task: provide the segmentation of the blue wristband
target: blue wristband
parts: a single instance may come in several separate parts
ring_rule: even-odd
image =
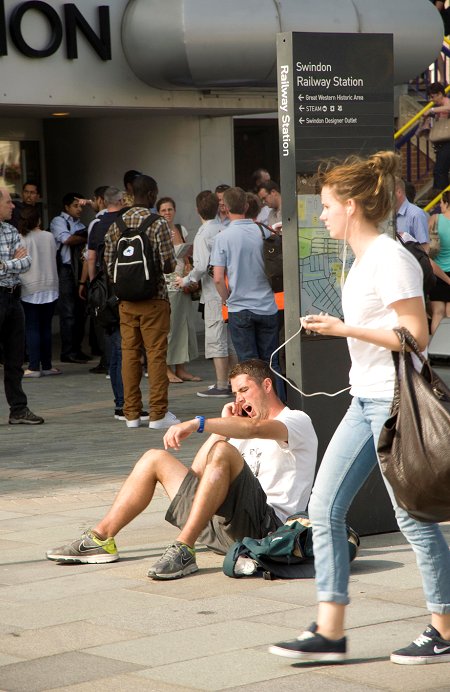
[[[206,417],[199,415],[201,416],[195,416],[195,418],[200,420],[200,424],[197,430],[198,433],[202,433],[204,432],[205,418]]]

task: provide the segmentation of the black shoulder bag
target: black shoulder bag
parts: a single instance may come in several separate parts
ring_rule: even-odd
[[[396,387],[390,417],[383,426],[378,443],[378,453],[383,473],[391,485],[398,504],[417,520],[425,522],[442,522],[450,519],[450,390],[432,369],[428,360],[421,354],[417,343],[407,329],[396,327],[395,331],[401,343],[401,351],[392,353],[396,370]],[[417,372],[407,347],[418,356],[423,365],[421,372]]]

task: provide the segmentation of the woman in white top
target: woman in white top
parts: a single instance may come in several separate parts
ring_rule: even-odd
[[[350,378],[352,403],[327,448],[314,485],[309,506],[309,515],[312,522],[316,576],[319,606],[317,622],[295,640],[270,647],[272,653],[298,659],[340,661],[346,657],[346,639],[344,635],[344,612],[348,602],[349,560],[345,519],[353,499],[377,463],[376,447],[381,429],[389,414],[394,391],[395,373],[391,351],[399,351],[400,343],[392,327],[405,326],[416,339],[421,349],[425,349],[428,341],[427,321],[424,306],[421,270],[416,260],[404,247],[380,232],[378,226],[393,211],[395,177],[398,167],[398,157],[391,152],[380,152],[367,159],[353,158],[320,173],[323,210],[320,217],[332,238],[347,241],[356,257],[344,287],[342,298],[344,321],[328,315],[314,315],[307,318],[308,329],[319,334],[346,338],[351,356]],[[428,609],[431,613],[431,625],[410,645],[393,653],[390,660],[396,663],[436,663],[450,660],[450,552],[438,524],[418,522],[397,506],[392,490],[385,481],[396,515],[399,527],[414,549],[421,574]]]
[[[56,245],[53,235],[40,229],[40,219],[39,210],[34,206],[26,206],[20,211],[19,222],[19,230],[32,261],[29,271],[21,275],[21,298],[25,316],[26,343],[29,360],[29,366],[24,373],[24,377],[36,377],[60,374],[60,370],[52,366],[52,320],[58,295],[58,278],[56,260]]]
[[[175,271],[165,277],[168,291],[171,310],[170,323],[170,331],[168,337],[167,368],[167,375],[170,383],[181,383],[185,381],[198,382],[201,378],[190,373],[186,368],[186,363],[198,357],[198,348],[191,294],[193,286],[184,288],[177,286],[176,277],[183,277],[188,274],[191,268],[188,257],[177,257],[177,265]],[[175,223],[176,205],[174,200],[169,197],[163,197],[157,201],[156,206],[158,213],[165,218],[169,226],[175,251],[186,242],[188,232],[184,226]]]

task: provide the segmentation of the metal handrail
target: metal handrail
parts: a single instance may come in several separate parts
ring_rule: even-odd
[[[429,110],[434,106],[434,102],[430,102],[425,106],[414,116],[394,134],[394,141],[396,140],[403,134],[408,130]],[[450,84],[445,89],[446,94],[450,92]]]
[[[432,200],[422,209],[426,212],[428,212],[429,211],[441,201],[443,193],[450,190],[450,185],[443,190]]]

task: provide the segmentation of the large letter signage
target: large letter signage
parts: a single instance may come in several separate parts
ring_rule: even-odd
[[[9,27],[11,39],[20,53],[29,58],[44,58],[54,54],[60,47],[63,36],[63,24],[56,10],[47,3],[40,0],[29,0],[18,5],[12,10],[9,20]],[[98,7],[99,31],[98,36],[77,8],[74,3],[63,3],[68,59],[78,59],[77,31],[81,32],[93,49],[102,60],[111,60],[111,42],[109,12],[109,7],[105,5]],[[22,21],[26,13],[31,10],[40,13],[49,24],[50,32],[50,40],[45,47],[39,47],[32,46],[25,40],[22,30]],[[4,0],[0,0],[0,57],[8,54],[7,45],[6,22],[4,4]]]

